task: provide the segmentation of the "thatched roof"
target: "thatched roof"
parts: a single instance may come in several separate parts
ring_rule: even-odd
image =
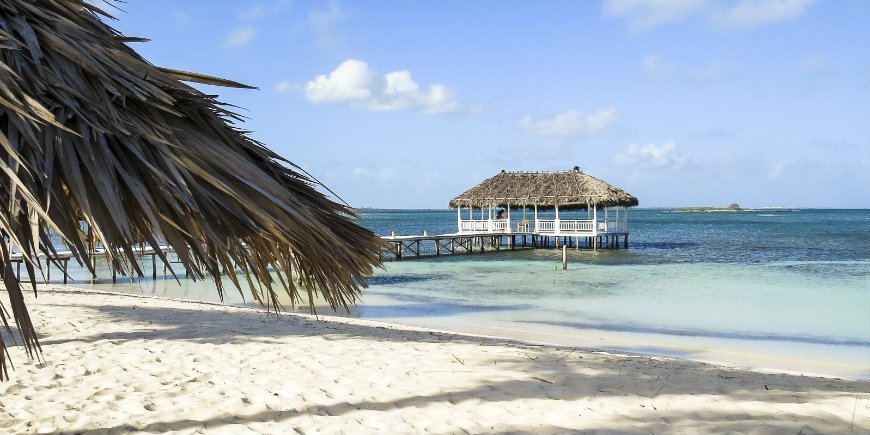
[[[239,289],[245,281],[253,298],[269,306],[277,306],[276,290],[285,289],[293,302],[310,304],[315,290],[335,308],[352,303],[379,260],[380,238],[351,221],[352,211],[316,190],[318,183],[297,166],[270,151],[231,124],[238,117],[218,101],[179,80],[242,88],[238,83],[198,74],[159,68],[147,62],[125,44],[142,38],[126,38],[102,22],[105,12],[82,0],[0,0],[0,234],[24,251],[28,276],[35,282],[34,258],[37,252],[52,253],[49,231],[59,232],[76,257],[85,264],[94,250],[79,222],[86,222],[118,271],[143,276],[133,246],[141,243],[157,249],[161,260],[166,261],[157,241],[161,238],[176,251],[181,264],[198,278],[212,277],[223,297],[219,276],[224,272]],[[38,342],[12,268],[9,246],[0,242],[0,275],[10,298],[11,313],[30,355],[38,356]],[[0,349],[0,378],[8,374],[4,352]],[[0,309],[0,318],[11,335],[5,309]],[[305,289],[298,289],[293,280],[300,280]],[[240,268],[242,279],[236,278],[235,268]]]
[[[471,206],[476,207],[495,206],[499,207],[533,205],[545,208],[552,208],[559,204],[560,209],[584,209],[596,206],[600,208],[616,206],[632,207],[638,205],[638,200],[623,190],[582,172],[576,167],[569,171],[543,172],[510,172],[502,171],[498,174],[483,181],[450,201],[449,207],[454,208]]]

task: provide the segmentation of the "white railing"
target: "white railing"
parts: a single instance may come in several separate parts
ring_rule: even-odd
[[[626,222],[622,220],[607,220],[605,221],[599,221],[598,226],[598,232],[603,233],[626,232],[627,229]]]
[[[513,222],[513,231],[517,233],[530,233],[533,229],[533,222],[528,220],[524,220],[517,222]]]
[[[506,233],[510,231],[511,226],[509,221],[505,220],[462,220],[460,223],[460,232],[502,232]]]
[[[580,233],[592,235],[595,224],[595,220],[559,220],[558,233],[563,234]],[[626,232],[627,228],[626,222],[622,220],[599,220],[597,223],[597,230],[598,234],[620,232]],[[537,233],[557,233],[555,220],[538,220]]]
[[[555,220],[537,220],[537,226],[536,230],[540,233],[545,232],[555,232]]]
[[[460,223],[460,232],[484,232],[489,231],[489,220],[461,220]]]
[[[505,220],[495,220],[497,221],[492,221],[492,225],[490,231],[495,232],[508,232],[509,230],[509,222]]]
[[[593,220],[560,220],[560,232],[587,232],[591,233],[593,228]]]
[[[517,221],[499,220],[488,220],[462,220],[459,224],[460,233],[484,232],[505,233],[515,232],[520,233],[526,232],[572,234],[585,234],[592,235],[595,224],[595,220],[558,220],[558,231],[555,220],[538,220],[536,228],[533,221],[526,226]],[[597,234],[627,232],[627,224],[623,219],[597,220]]]

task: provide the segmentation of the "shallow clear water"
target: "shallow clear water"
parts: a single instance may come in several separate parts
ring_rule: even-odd
[[[631,241],[629,250],[570,250],[568,271],[561,271],[561,253],[555,250],[530,250],[386,262],[386,270],[377,272],[351,315],[370,319],[573,346],[676,356],[754,367],[870,378],[870,210],[809,210],[778,212],[684,213],[640,209],[630,214]],[[455,211],[363,211],[361,222],[379,234],[447,233],[456,231]],[[217,300],[213,284],[162,279],[112,285],[101,279],[93,287],[202,300]],[[244,303],[235,291],[229,291],[228,303]]]

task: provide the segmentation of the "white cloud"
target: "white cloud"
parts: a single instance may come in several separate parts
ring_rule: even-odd
[[[799,67],[801,73],[807,76],[817,78],[823,77],[831,75],[832,71],[823,57],[810,57],[810,58],[801,59]]]
[[[434,84],[424,91],[420,87],[413,79],[411,73],[406,70],[392,72],[378,78],[369,68],[366,62],[350,59],[341,64],[328,75],[320,75],[305,85],[306,97],[313,103],[346,103],[373,111],[416,110],[428,113],[455,113],[462,110],[461,105],[457,102],[444,85]]]
[[[330,0],[325,9],[314,8],[308,13],[307,20],[307,26],[311,31],[315,38],[315,42],[318,47],[329,50],[336,50],[343,45],[345,39],[338,28],[338,23],[345,20],[348,16],[348,13],[344,11],[336,0]]]
[[[298,91],[300,87],[296,84],[294,84],[288,81],[281,81],[274,85],[274,90],[279,93],[284,93],[292,91]]]
[[[228,47],[234,48],[243,46],[250,42],[256,35],[256,28],[249,26],[246,26],[237,28],[230,33],[224,41],[224,45]]]
[[[355,167],[351,172],[352,176],[358,178],[374,180],[381,183],[386,183],[394,181],[397,178],[395,170],[389,167],[384,167],[377,169],[359,167]]]
[[[714,80],[730,72],[725,66],[724,64],[718,61],[714,61],[706,66],[698,68],[688,69],[685,75],[688,80],[699,82],[706,82]]]
[[[176,25],[180,26],[184,26],[189,25],[191,21],[189,15],[185,11],[181,10],[175,10],[172,14],[173,19]]]
[[[324,32],[329,30],[337,23],[346,18],[346,13],[342,10],[337,1],[333,0],[329,2],[327,9],[314,9],[309,12],[308,18],[309,24],[313,30],[320,32]]]
[[[663,57],[657,54],[650,54],[643,59],[643,67],[646,74],[651,77],[658,78],[670,77],[674,75],[677,69],[676,66],[664,60]]]
[[[695,12],[704,5],[705,0],[606,0],[602,7],[603,15],[610,17],[627,18],[630,28],[634,30],[646,30],[665,23],[679,20]]]
[[[687,163],[688,159],[678,151],[675,143],[670,141],[661,145],[649,144],[643,145],[631,144],[625,153],[617,154],[614,159],[615,163],[622,166],[641,168],[679,168]]]
[[[236,16],[238,16],[240,20],[247,20],[251,21],[266,18],[283,12],[290,7],[290,0],[274,0],[276,1],[258,2],[245,9],[239,10]]]
[[[677,79],[692,82],[707,82],[715,80],[725,76],[738,74],[742,71],[738,68],[728,66],[721,62],[714,60],[704,66],[692,67],[686,67],[678,65],[667,60],[659,54],[650,54],[643,58],[642,64],[644,72],[649,78],[656,79]]]
[[[239,19],[246,20],[258,20],[282,12],[290,6],[289,0],[276,0],[278,1],[266,2],[259,2],[245,9],[239,11],[237,15]]]
[[[530,115],[526,115],[521,121],[520,125],[528,134],[543,136],[573,136],[597,133],[605,128],[617,119],[617,111],[613,108],[609,108],[588,116],[578,111],[574,110],[567,111],[556,115],[552,118],[536,120]]]
[[[371,99],[374,82],[374,75],[369,71],[367,63],[353,59],[344,62],[328,75],[319,75],[313,80],[308,82],[305,87],[308,100],[314,103],[363,101]]]
[[[765,25],[788,21],[802,16],[806,10],[816,0],[743,0],[732,7],[715,12],[712,18],[716,23],[725,27],[739,30],[760,28]]]
[[[712,22],[721,28],[732,30],[750,30],[772,24],[788,21],[802,16],[815,0],[743,0],[728,3],[705,0],[605,0],[602,7],[602,12],[605,17],[621,18],[627,20],[629,28],[634,31],[648,30],[667,23],[674,22],[693,16]]]
[[[767,176],[770,179],[774,179],[778,178],[782,175],[784,170],[786,166],[786,162],[780,162],[776,164],[768,171]]]
[[[267,9],[265,5],[261,3],[258,3],[246,9],[242,10],[238,12],[238,18],[245,20],[253,20],[261,18],[266,15]]]

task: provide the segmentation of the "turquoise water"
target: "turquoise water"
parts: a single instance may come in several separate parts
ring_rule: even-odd
[[[532,250],[390,262],[370,280],[371,286],[348,315],[398,323],[580,347],[715,361],[749,367],[870,378],[870,210],[815,210],[724,213],[674,213],[662,210],[637,210],[630,213],[631,246],[629,250],[569,251],[569,270],[561,271],[561,251]],[[456,212],[440,210],[363,211],[361,223],[379,234],[447,233],[456,231]],[[94,287],[203,300],[216,300],[213,284],[161,279],[113,285],[100,281]],[[244,303],[236,293],[230,293],[228,303]]]

